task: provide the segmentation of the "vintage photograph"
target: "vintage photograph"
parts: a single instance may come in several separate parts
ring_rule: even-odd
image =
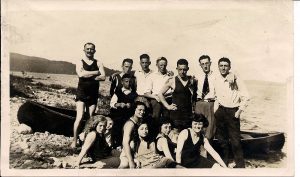
[[[120,1],[66,0],[59,1],[51,0],[40,1],[32,0],[19,1],[13,0],[2,2],[2,37],[1,76],[1,127],[2,131],[1,144],[1,174],[12,175],[88,175],[93,176],[114,175],[208,176],[225,175],[275,175],[285,176],[293,174],[294,166],[293,91],[293,2],[285,0],[253,1],[198,1],[192,0],[148,1],[124,0]]]

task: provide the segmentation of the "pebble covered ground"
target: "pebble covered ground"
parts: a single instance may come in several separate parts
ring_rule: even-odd
[[[24,134],[18,132],[18,128],[20,125],[17,119],[17,114],[19,107],[29,99],[48,105],[66,108],[75,109],[74,92],[74,88],[62,88],[56,85],[51,87],[41,83],[29,79],[25,79],[19,78],[11,78],[10,118],[11,120],[10,145],[10,163],[9,161],[10,168],[23,169],[41,169],[64,168],[74,168],[72,163],[73,163],[80,150],[79,148],[74,150],[70,148],[71,141],[71,137],[60,135],[51,134],[47,132],[39,132]],[[246,159],[246,168],[273,168],[284,167],[286,164],[286,147],[284,147],[283,152],[278,152],[264,156]],[[109,100],[107,96],[102,96],[98,103],[97,113],[108,115],[109,111]],[[83,168],[102,168],[103,164],[99,163],[88,165],[83,165]],[[254,126],[253,121],[252,124],[242,121],[241,123],[243,128],[244,124]]]
[[[73,167],[72,161],[69,159],[74,159],[78,154],[80,150],[79,148],[75,149],[70,148],[72,137],[68,137],[61,135],[51,134],[48,132],[39,132],[24,134],[18,132],[18,128],[20,125],[17,119],[17,114],[19,107],[29,99],[43,104],[65,108],[75,109],[76,105],[74,100],[75,96],[71,93],[66,93],[66,90],[62,89],[53,89],[49,88],[45,89],[41,88],[40,84],[35,83],[28,80],[28,82],[21,82],[17,83],[13,81],[18,81],[20,80],[12,79],[15,90],[13,92],[19,91],[18,93],[10,98],[10,116],[11,120],[10,149],[10,168],[31,169],[71,168]],[[108,114],[109,110],[106,105],[107,105],[109,100],[102,99],[98,105],[97,113]],[[19,84],[24,84],[28,86],[23,87]],[[39,85],[39,88],[35,85]]]

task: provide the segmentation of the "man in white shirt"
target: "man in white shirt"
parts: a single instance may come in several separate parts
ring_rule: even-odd
[[[142,54],[140,57],[140,63],[141,69],[136,71],[135,71],[134,75],[136,79],[136,91],[139,96],[137,97],[136,101],[138,101],[143,102],[146,106],[148,111],[150,107],[150,104],[146,97],[145,96],[146,91],[150,82],[149,78],[150,76],[153,72],[149,67],[151,64],[150,58],[148,54]]]
[[[139,96],[144,96],[144,95],[146,92],[147,87],[150,82],[149,78],[150,76],[153,72],[149,67],[151,64],[150,58],[148,54],[142,54],[140,57],[140,63],[141,69],[136,71],[135,70],[135,74],[137,85],[137,92]]]
[[[172,77],[172,73],[167,71],[167,66],[168,62],[166,58],[165,57],[161,57],[156,60],[156,65],[158,69],[158,71],[151,74],[149,78],[149,84],[145,94],[145,96],[149,98],[151,104],[152,110],[152,115],[154,122],[154,129],[155,133],[153,134],[157,134],[159,130],[160,120],[161,116],[164,118],[169,118],[169,111],[162,105],[158,96],[158,95],[162,88],[168,80]],[[168,103],[172,103],[172,89],[169,89],[165,95],[165,97]]]
[[[233,83],[231,82],[225,77],[230,73],[231,65],[231,61],[227,58],[222,57],[218,62],[218,67],[221,74],[216,74],[215,85],[215,90],[218,108],[215,113],[217,131],[216,136],[223,150],[223,155],[224,161],[228,166],[229,146],[229,141],[230,141],[233,154],[236,165],[236,168],[245,168],[245,164],[243,155],[243,151],[240,140],[240,116],[241,114],[247,106],[247,102],[249,101],[249,96],[246,88],[243,82],[240,78],[235,75]]]
[[[210,140],[214,137],[215,131],[216,130],[215,125],[214,108],[215,96],[214,91],[215,93],[213,82],[215,78],[213,71],[210,70],[211,65],[211,61],[209,56],[207,55],[202,55],[199,59],[199,63],[201,67],[203,72],[202,72],[195,76],[198,81],[197,88],[197,99],[195,107],[195,113],[199,114],[203,114],[208,120],[209,124],[207,128],[206,127],[206,131],[205,135],[208,140]]]

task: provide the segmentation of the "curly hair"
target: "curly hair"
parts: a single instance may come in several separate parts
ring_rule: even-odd
[[[84,130],[85,134],[87,134],[92,131],[96,131],[96,129],[97,125],[101,122],[103,122],[107,123],[107,120],[105,116],[101,115],[95,115],[91,117],[86,123]]]

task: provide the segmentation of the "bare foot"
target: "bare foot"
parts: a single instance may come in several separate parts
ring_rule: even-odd
[[[76,141],[73,141],[70,147],[72,148],[76,148]]]

